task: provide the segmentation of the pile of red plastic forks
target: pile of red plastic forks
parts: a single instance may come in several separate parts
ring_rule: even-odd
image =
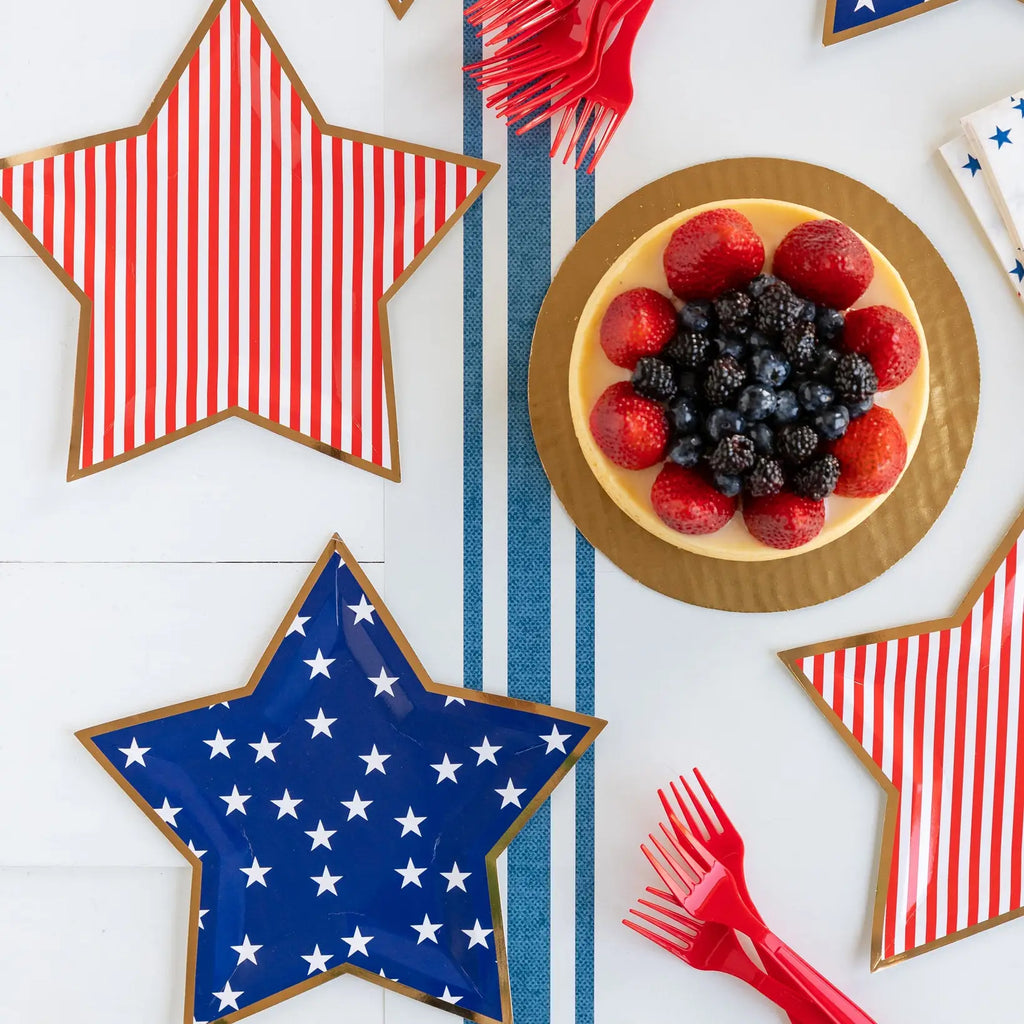
[[[795,1024],[875,1024],[871,1019],[769,930],[753,904],[745,882],[743,841],[699,772],[694,770],[704,800],[681,778],[689,804],[673,783],[671,789],[687,825],[683,825],[666,793],[658,791],[670,823],[661,825],[665,841],[649,836],[660,857],[644,844],[641,848],[669,891],[647,888],[647,892],[664,902],[638,901],[648,911],[630,910],[634,917],[658,928],[658,932],[627,918],[623,923],[697,969],[730,974],[751,985],[782,1008]],[[747,955],[735,933],[747,935],[765,965],[764,970]]]
[[[553,157],[564,147],[566,164],[575,153],[577,170],[592,152],[587,171],[591,174],[607,148],[633,101],[631,66],[634,43],[654,0],[476,0],[465,15],[494,50],[483,60],[466,68],[481,89],[491,91],[486,103],[521,134],[562,115],[551,150]]]

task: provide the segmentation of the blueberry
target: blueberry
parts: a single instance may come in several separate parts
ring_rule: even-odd
[[[700,419],[696,404],[691,398],[684,395],[676,398],[668,408],[670,422],[675,431],[680,434],[690,434],[697,430]]]
[[[680,437],[669,450],[668,457],[671,461],[684,468],[692,468],[698,465],[705,444],[698,434],[691,434]]]
[[[834,394],[831,388],[815,381],[805,381],[797,387],[797,397],[801,406],[809,412],[819,412],[831,404],[834,398]]]
[[[744,342],[734,337],[721,336],[716,341],[719,351],[719,356],[730,356],[738,360],[742,360],[745,354],[746,346]]]
[[[692,371],[684,371],[678,375],[678,390],[679,394],[692,397],[697,395],[700,390],[700,384],[699,379],[696,373]]]
[[[769,455],[773,453],[774,447],[774,434],[770,427],[766,424],[762,422],[751,424],[747,431],[747,436],[753,441],[756,452],[761,455]]]
[[[708,331],[711,324],[710,309],[710,304],[701,302],[688,302],[679,314],[679,324],[684,331],[702,334]]]
[[[776,282],[776,278],[770,275],[762,274],[754,278],[747,286],[747,292],[750,297],[756,299],[760,297],[768,287]]]
[[[747,345],[752,349],[761,349],[771,344],[770,340],[766,335],[761,332],[753,329],[747,338]]]
[[[824,383],[831,383],[834,379],[836,368],[840,358],[839,354],[834,348],[827,346],[822,346],[818,348],[813,367],[813,374],[820,381]]]
[[[818,336],[822,341],[831,342],[841,335],[845,326],[845,319],[842,313],[833,309],[820,308],[815,321]]]
[[[813,417],[812,426],[819,436],[825,440],[837,440],[845,434],[850,422],[850,413],[844,405],[837,405],[825,409],[819,412]]]
[[[723,495],[730,498],[738,496],[742,488],[742,480],[740,476],[721,474],[715,474],[713,478],[713,485]]]
[[[754,380],[772,387],[779,387],[786,381],[790,373],[790,364],[780,353],[772,349],[762,348],[754,352],[750,359],[750,371]]]
[[[772,419],[777,426],[785,425],[793,422],[799,417],[800,409],[796,395],[791,390],[777,391],[776,398],[776,409]]]
[[[737,411],[721,408],[712,411],[706,420],[706,432],[713,442],[717,442],[727,436],[741,433],[746,425],[743,418]]]
[[[816,321],[817,311],[816,304],[810,301],[805,301],[801,310],[798,316],[799,320],[810,323]]]
[[[763,385],[755,384],[745,387],[739,396],[737,405],[740,413],[750,422],[763,421],[774,412],[776,405],[775,393]]]
[[[871,395],[862,401],[858,402],[848,402],[844,404],[847,409],[851,420],[857,419],[862,416],[874,406],[875,396]]]

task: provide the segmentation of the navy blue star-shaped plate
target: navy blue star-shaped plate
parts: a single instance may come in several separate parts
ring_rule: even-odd
[[[433,683],[346,547],[336,537],[324,552],[246,687],[81,731],[78,738],[193,865],[185,1022],[239,1019],[339,975],[351,973],[479,1022],[511,1021],[507,963],[495,870],[496,858],[594,740],[605,723],[576,713]]]

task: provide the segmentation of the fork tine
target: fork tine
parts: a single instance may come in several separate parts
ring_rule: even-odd
[[[581,136],[592,113],[595,106],[594,102],[589,99],[585,101],[581,114],[578,116],[576,129],[567,148],[566,159],[566,164],[576,150]]]
[[[706,872],[706,868],[690,849],[675,837],[663,822],[661,826],[662,831],[677,855],[683,859],[692,874],[696,879],[700,879]],[[678,865],[669,853],[659,846],[660,850],[673,865]]]
[[[710,788],[699,769],[695,767],[693,773],[701,787],[710,806],[718,820],[720,826],[719,832],[726,830],[735,831],[735,828],[726,813]]]
[[[578,170],[582,164],[593,143],[608,112],[607,109],[596,103],[595,108],[596,112],[588,133],[583,143],[580,147],[578,157],[575,164],[575,169]]]
[[[627,927],[648,939],[668,952],[681,959],[685,960],[684,951],[679,948],[670,940],[665,938],[650,930],[627,919],[623,919],[622,923]]]
[[[714,835],[719,831],[716,823],[712,818],[707,809],[703,800],[700,799],[683,776],[680,776],[680,781],[690,801],[699,815],[704,827],[704,835],[709,837]]]
[[[671,804],[668,800],[663,791],[659,789],[659,794],[669,819],[671,825],[677,836],[681,838],[692,833],[692,828],[689,830],[683,826]]]
[[[551,148],[550,155],[554,158],[560,149],[567,133],[573,122],[573,109],[567,106],[564,111]]]
[[[641,849],[661,879],[671,892],[675,900],[682,905],[691,890],[689,882],[681,875],[674,879],[669,871],[651,852],[646,846],[642,844]],[[657,840],[652,837],[652,841],[658,846]]]
[[[630,907],[629,913],[663,930],[681,943],[689,943],[694,936],[660,919],[646,913]]]
[[[657,889],[651,886],[646,886],[646,892],[659,898],[671,902],[674,900],[673,894]]]
[[[677,801],[685,816],[691,832],[695,834],[701,834],[709,836],[715,833],[701,802],[696,797],[684,778],[681,775],[679,780],[685,792],[689,798],[689,805],[680,793],[674,781],[670,784]],[[696,814],[690,809],[691,805],[696,810]]]
[[[652,902],[641,898],[638,900],[639,904],[648,907],[661,913],[689,929],[689,934],[696,937],[699,925],[694,919],[673,909]]]

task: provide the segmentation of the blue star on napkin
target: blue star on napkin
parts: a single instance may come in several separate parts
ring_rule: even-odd
[[[338,539],[326,550],[247,688],[83,731],[79,736],[97,758],[195,865],[187,988],[188,1016],[201,1023],[247,1015],[339,974],[354,973],[479,1021],[511,1020],[502,926],[495,893],[494,858],[594,739],[604,724],[586,716],[431,683],[382,603]]]

